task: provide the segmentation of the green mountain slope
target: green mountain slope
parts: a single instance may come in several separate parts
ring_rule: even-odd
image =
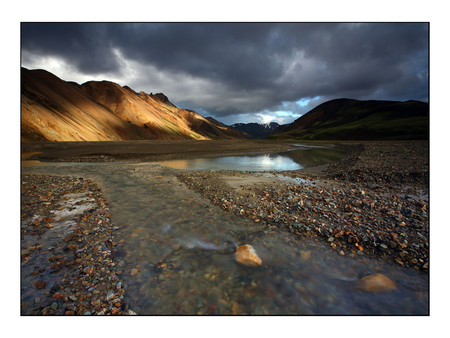
[[[286,127],[282,133],[278,133],[268,137],[274,139],[333,140],[400,140],[429,139],[429,104],[418,101],[399,102],[395,101],[379,101],[375,100],[363,101],[348,99],[336,99],[321,104]]]

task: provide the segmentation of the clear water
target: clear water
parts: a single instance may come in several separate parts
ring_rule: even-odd
[[[177,169],[200,170],[237,170],[260,171],[280,171],[297,170],[312,166],[323,164],[340,159],[343,155],[342,151],[334,148],[316,147],[308,147],[304,146],[303,148],[280,153],[260,155],[209,157],[175,160],[169,160],[157,162],[162,165]]]
[[[36,271],[36,267],[44,268],[40,275],[40,279],[46,281],[49,286],[57,284],[61,276],[68,272],[68,267],[63,266],[59,274],[55,273],[48,265],[52,263],[48,260],[48,256],[42,253],[51,251],[55,256],[68,254],[62,250],[56,250],[56,248],[61,247],[60,243],[76,229],[77,224],[75,219],[86,211],[92,208],[100,208],[93,199],[88,196],[89,192],[85,193],[71,194],[62,195],[61,199],[52,206],[54,209],[50,211],[51,217],[55,220],[50,223],[54,225],[36,239],[36,235],[26,234],[22,235],[21,242],[21,247],[32,247],[37,245],[41,246],[40,254],[33,255],[30,264],[24,263],[21,266],[21,300],[30,304],[37,303],[46,298],[45,293],[49,290],[43,289],[37,289],[33,284],[37,279],[32,275]],[[22,308],[21,313],[25,315],[32,314],[32,307]],[[32,219],[42,220],[42,216],[38,213]]]
[[[244,219],[223,211],[184,186],[174,176],[176,170],[149,163],[131,163],[125,164],[97,163],[69,164],[25,168],[23,172],[69,175],[91,178],[100,183],[110,204],[111,216],[125,242],[117,256],[122,272],[121,278],[126,283],[126,296],[131,308],[139,314],[332,314],[428,314],[428,275],[414,270],[409,270],[381,261],[358,256],[354,258],[340,256],[326,245],[316,242],[300,241],[290,233],[276,228],[264,228]],[[369,293],[356,288],[356,282],[361,276],[381,271],[397,284],[397,289],[388,293]],[[263,261],[263,267],[251,268],[239,265],[234,258],[235,246],[251,243]]]

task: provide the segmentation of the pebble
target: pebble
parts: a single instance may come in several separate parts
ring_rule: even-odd
[[[88,267],[84,269],[84,272],[87,274],[92,274],[94,270],[94,268],[92,267]]]
[[[114,298],[115,295],[113,291],[112,292],[111,290],[107,292],[106,300],[109,301]]]
[[[45,282],[47,281],[38,281],[34,284],[37,286],[35,287],[39,289],[43,289],[45,288],[47,283]]]
[[[306,251],[302,250],[301,252],[300,250],[300,256],[302,260],[307,261],[311,259],[311,253],[310,251]]]

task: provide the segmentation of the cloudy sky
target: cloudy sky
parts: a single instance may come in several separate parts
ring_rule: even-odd
[[[337,98],[428,101],[428,23],[158,23],[25,23],[21,23],[21,66],[31,69],[46,69],[64,80],[82,83],[89,80],[109,80],[148,93],[164,92],[177,107],[193,109],[205,116],[212,116],[227,124],[242,122],[270,122],[289,123],[322,102]]]

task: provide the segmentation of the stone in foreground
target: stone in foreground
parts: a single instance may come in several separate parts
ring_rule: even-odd
[[[241,264],[244,265],[248,266],[257,267],[262,265],[262,261],[252,246],[247,244],[248,245],[243,245],[236,248],[235,257],[236,261]]]
[[[384,275],[380,273],[369,275],[362,278],[358,281],[358,286],[362,289],[369,292],[386,292],[391,291],[396,289],[396,285],[391,279]]]

